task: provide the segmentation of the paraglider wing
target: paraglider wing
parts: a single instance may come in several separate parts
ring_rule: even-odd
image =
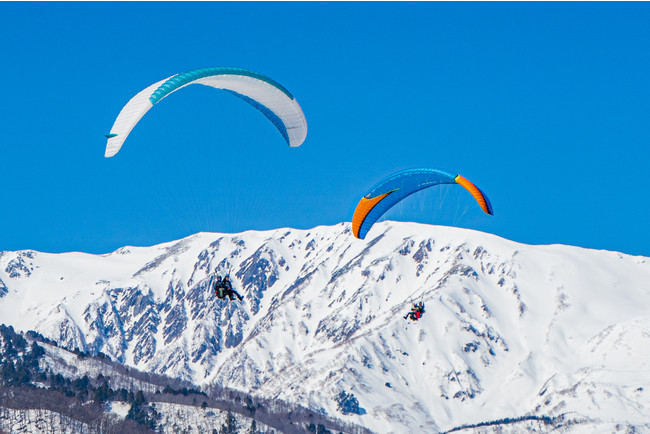
[[[486,213],[492,215],[492,207],[486,196],[473,184],[462,176],[435,169],[408,169],[389,176],[373,186],[370,190],[359,202],[353,215],[352,228],[354,236],[363,240],[371,227],[386,211],[405,198],[423,189],[437,185],[458,183],[468,190]]]
[[[240,68],[222,67],[212,67],[199,69],[179,74],[153,84],[137,94],[126,104],[119,114],[109,134],[105,153],[105,157],[112,157],[118,152],[131,131],[143,116],[156,104],[170,94],[190,84],[200,84],[224,90],[244,100],[261,112],[271,121],[291,147],[298,147],[304,142],[307,132],[306,120],[301,108],[291,93],[275,81],[258,73]]]
[[[106,135],[107,139],[107,144],[105,152],[105,157],[112,157],[118,152],[131,131],[139,121],[153,105],[148,99],[156,89],[168,79],[164,79],[148,87],[137,94],[122,108],[109,134]]]
[[[486,195],[472,183],[465,178],[458,174],[455,179],[456,183],[462,186],[469,191],[482,209],[486,214],[493,215],[493,210],[490,202]]]

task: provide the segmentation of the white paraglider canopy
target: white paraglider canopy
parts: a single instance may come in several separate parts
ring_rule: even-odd
[[[105,157],[111,157],[117,154],[131,131],[144,115],[157,103],[170,94],[190,84],[200,84],[227,91],[251,104],[271,121],[291,147],[301,146],[307,136],[307,123],[302,109],[291,93],[275,81],[258,73],[240,68],[222,67],[212,67],[199,69],[175,75],[151,85],[134,96],[121,110],[109,134],[105,153]]]

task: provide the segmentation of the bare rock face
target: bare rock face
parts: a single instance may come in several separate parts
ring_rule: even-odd
[[[8,293],[8,290],[6,286],[2,280],[0,278],[0,299]]]

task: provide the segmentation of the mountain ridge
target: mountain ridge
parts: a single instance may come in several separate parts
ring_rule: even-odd
[[[33,329],[69,348],[104,353],[132,367],[184,379],[198,385],[220,384],[267,397],[287,400],[380,432],[414,430],[437,432],[467,424],[529,415],[555,417],[572,410],[588,423],[643,423],[650,418],[650,375],[646,373],[650,356],[650,319],[648,315],[650,260],[644,257],[563,245],[530,246],[472,230],[385,221],[374,226],[365,242],[352,237],[348,223],[303,230],[286,228],[237,234],[198,233],[180,240],[149,247],[123,247],[105,255],[51,254],[29,251],[0,253],[0,316],[21,330]],[[246,303],[216,301],[208,287],[213,274],[230,272]],[[359,401],[358,411],[342,415],[336,397],[342,392],[352,394]],[[402,318],[415,300],[425,301],[426,313],[417,324]],[[624,364],[633,376],[620,373]],[[587,406],[579,397],[595,402]]]

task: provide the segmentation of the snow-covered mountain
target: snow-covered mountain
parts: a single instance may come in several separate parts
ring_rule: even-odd
[[[79,253],[51,254],[32,251],[0,252],[0,321],[21,330],[34,330],[70,348],[103,353],[138,369],[181,378],[203,386],[217,383],[268,398],[280,398],[380,432],[437,432],[483,422],[527,416],[548,416],[554,424],[581,431],[622,430],[630,426],[650,431],[650,258],[559,245],[529,246],[471,230],[385,221],[374,226],[366,241],[354,239],[347,224],[303,230],[284,229],[236,234],[200,233],[182,240],[149,247],[125,247],[104,256]],[[208,288],[213,275],[229,272],[245,303],[219,301]],[[342,413],[335,398],[341,391],[354,394],[360,405]],[[418,323],[403,319],[413,302],[422,300],[427,311]]]

